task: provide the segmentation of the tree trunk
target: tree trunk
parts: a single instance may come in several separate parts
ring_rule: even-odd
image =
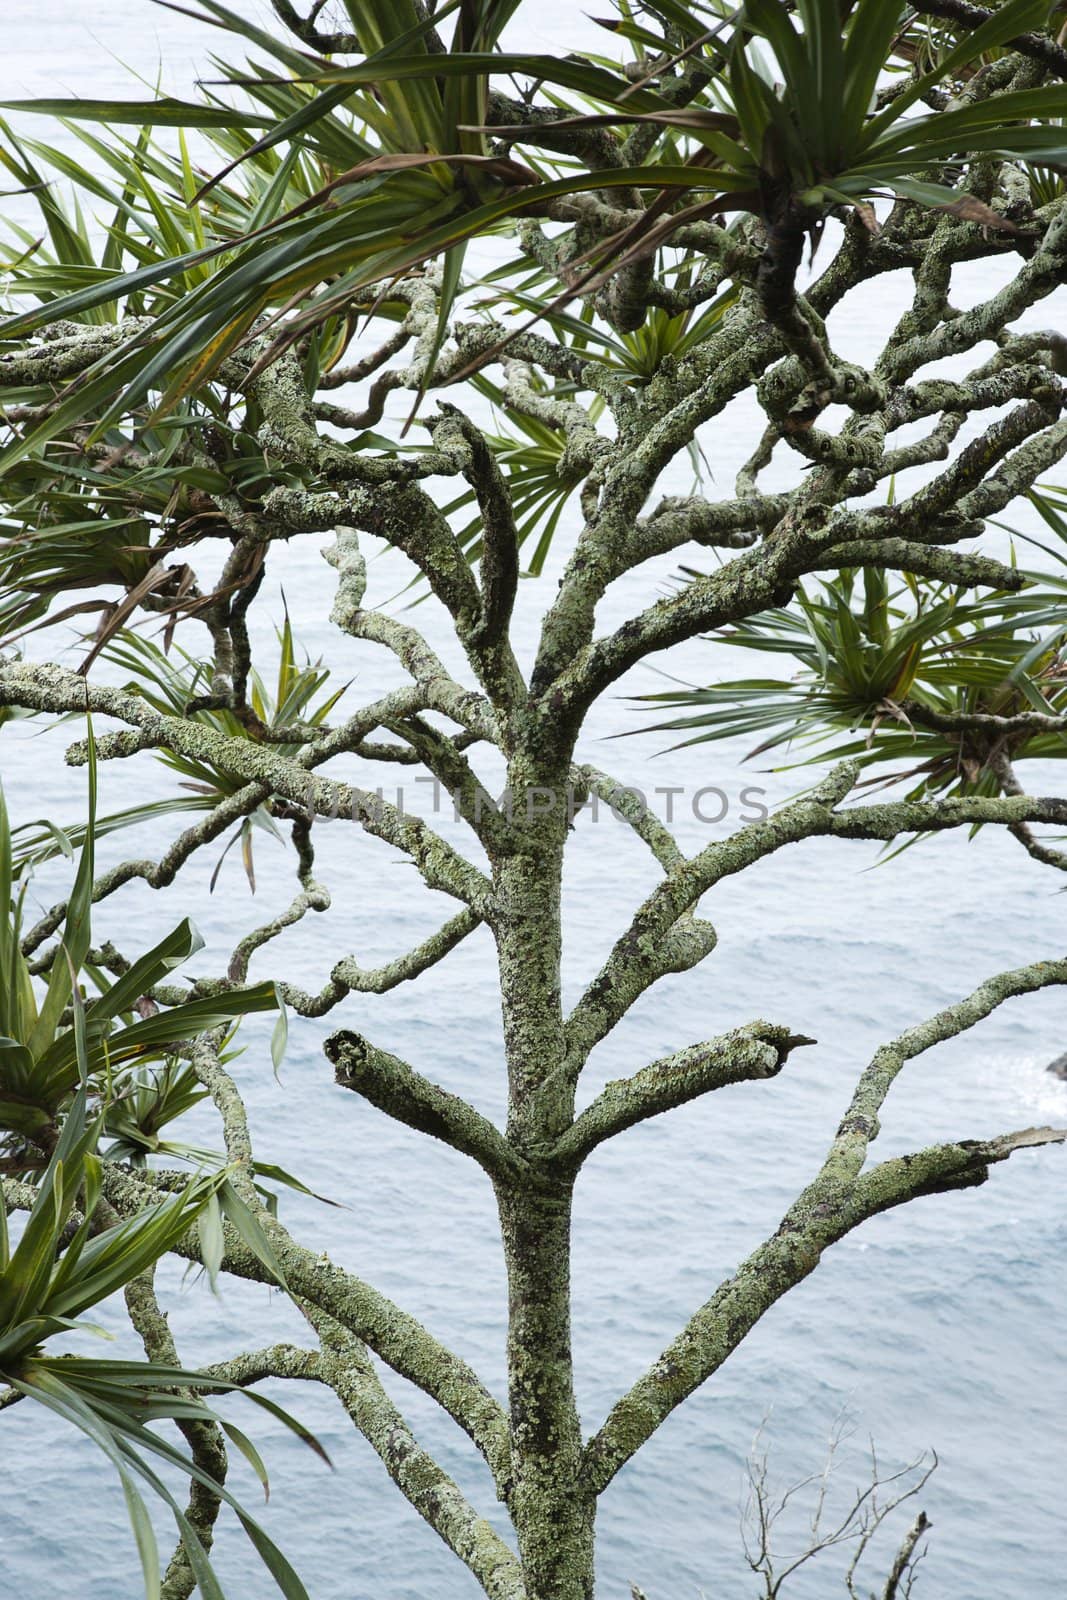
[[[581,1427],[574,1396],[570,1304],[571,1208],[574,1174],[550,1164],[546,1151],[572,1119],[574,1092],[562,1074],[563,1030],[560,989],[560,888],[566,824],[562,786],[546,780],[538,790],[513,785],[519,849],[495,865],[496,927],[509,1084],[508,1138],[527,1163],[522,1177],[498,1185],[497,1195],[509,1285],[508,1369],[512,1466],[509,1506],[519,1542],[527,1600],[592,1600],[595,1498],[580,1491]]]
[[[548,1193],[501,1192],[499,1203],[509,1282],[508,1366],[513,1474],[509,1504],[519,1543],[528,1600],[592,1600],[595,1499],[580,1491],[581,1429],[574,1397],[570,1317],[570,1183]]]

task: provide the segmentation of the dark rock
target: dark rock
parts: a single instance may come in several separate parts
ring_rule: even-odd
[[[1048,1066],[1046,1070],[1061,1079],[1067,1080],[1067,1051],[1053,1060]]]

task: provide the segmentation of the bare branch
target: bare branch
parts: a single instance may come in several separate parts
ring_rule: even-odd
[[[1067,871],[1067,854],[1038,840],[1027,823],[1019,822],[1010,826],[1009,831],[1034,859],[1062,871]],[[989,763],[999,779],[1004,793],[1018,796],[1024,792],[1017,778],[1007,750],[1003,748],[991,755]],[[1048,724],[1056,722],[1055,718],[1045,718],[1046,727],[1041,731],[1062,731],[1048,728]],[[1042,714],[1032,713],[1035,717]]]
[[[882,1600],[893,1600],[901,1592],[901,1583],[906,1584],[903,1593],[905,1598],[911,1594],[915,1567],[924,1552],[917,1552],[918,1544],[930,1527],[930,1519],[921,1510],[901,1544],[883,1590]]]
[[[339,572],[339,585],[331,620],[352,637],[380,643],[393,652],[423,693],[422,708],[436,710],[494,743],[499,743],[500,735],[495,712],[484,696],[457,683],[419,632],[411,625],[377,611],[363,609],[366,580],[366,568],[355,529],[337,527],[336,544],[324,551],[325,560]]]
[[[331,902],[329,893],[313,876],[314,854],[311,842],[311,828],[306,822],[297,820],[292,825],[293,839],[299,854],[299,877],[301,888],[287,909],[277,917],[246,935],[236,946],[230,960],[227,973],[228,980],[237,986],[246,982],[251,955],[282,933],[285,928],[295,925],[310,911],[321,913],[328,910]]]
[[[753,494],[733,501],[710,502],[698,496],[664,498],[648,518],[637,520],[619,565],[631,568],[643,561],[668,552],[690,541],[713,548],[745,548],[754,544],[760,533],[766,533],[780,521],[790,505],[789,496]]]
[[[760,1447],[763,1428],[757,1435],[748,1464],[748,1499],[742,1519],[742,1540],[748,1565],[760,1581],[763,1600],[778,1600],[793,1574],[827,1552],[849,1545],[854,1548],[843,1580],[852,1600],[862,1600],[856,1589],[856,1573],[876,1534],[900,1506],[920,1494],[939,1465],[936,1452],[925,1453],[894,1473],[884,1473],[872,1443],[870,1477],[837,1509],[832,1480],[838,1469],[838,1452],[847,1432],[840,1417],[833,1428],[823,1469],[791,1484],[784,1491],[772,1490],[767,1452]],[[811,1506],[807,1530],[794,1536],[792,1553],[785,1554],[778,1548],[778,1530],[808,1490]],[[890,1572],[904,1572],[918,1539],[907,1535]],[[930,1525],[921,1513],[922,1530]]]

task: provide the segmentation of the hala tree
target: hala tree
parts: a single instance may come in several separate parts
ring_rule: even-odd
[[[278,37],[204,0],[203,15],[253,50],[194,102],[46,103],[87,146],[86,161],[26,137],[0,154],[40,207],[45,234],[13,232],[0,378],[10,435],[4,451],[0,707],[53,721],[93,711],[100,761],[157,756],[192,790],[99,822],[109,833],[144,817],[193,812],[159,858],[125,859],[90,884],[96,902],[136,879],[160,889],[215,840],[240,840],[250,875],[252,826],[291,831],[299,889],[285,914],[243,934],[224,972],[183,985],[152,971],[132,998],[155,1019],[206,1006],[212,1022],[174,1033],[168,1070],[139,1076],[121,1099],[99,1191],[119,1220],[153,1215],[188,1149],[160,1136],[195,1081],[219,1113],[235,1207],[172,1243],[176,1253],[253,1281],[281,1277],[315,1339],[234,1357],[210,1377],[244,1385],[268,1376],[325,1382],[406,1496],[495,1600],[583,1600],[592,1593],[596,1501],[618,1472],[836,1242],[872,1216],[915,1199],[982,1183],[995,1163],[1065,1135],[1043,1127],[871,1159],[887,1094],[908,1061],[977,1024],[1009,998],[1067,982],[1067,959],[1002,972],[877,1050],[813,1178],[780,1222],[591,1431],[583,1431],[573,1392],[569,1268],[573,1187],[590,1152],[629,1127],[725,1085],[775,1077],[804,1039],[797,1018],[748,1021],[613,1081],[576,1116],[578,1081],[588,1057],[656,983],[712,955],[714,887],[787,846],[816,838],[899,842],[956,828],[1003,827],[1054,867],[1065,858],[1030,830],[1067,819],[1067,800],[1027,795],[1013,762],[1063,749],[1060,582],[962,546],[1037,485],[1067,451],[1061,335],[1017,326],[1064,278],[1067,62],[1046,5],[749,0],[737,11],[655,0],[610,22],[611,59],[508,54],[506,28],[518,3],[351,1],[343,27],[277,0]],[[291,1234],[263,1194],[244,1107],[216,1023],[256,959],[269,977],[273,942],[330,900],[314,869],[317,827],[337,816],[402,856],[456,909],[423,944],[376,970],[342,956],[316,992],[277,985],[291,1013],[319,1017],[418,977],[484,925],[497,958],[509,1111],[503,1130],[380,1044],[341,1024],[325,1045],[338,1085],[476,1162],[495,1190],[509,1283],[506,1399],[383,1294]],[[845,744],[829,774],[777,811],[686,857],[666,826],[575,753],[584,718],[632,666],[683,641],[724,629],[741,642],[799,659],[807,677],[716,685],[704,693],[703,730],[822,736]],[[326,536],[335,629],[393,654],[408,682],[358,709],[325,693],[323,667],[300,664],[287,623],[276,692],[256,672],[248,622],[277,543]],[[560,885],[572,808],[611,799],[663,871],[569,1015],[560,1004]],[[439,1403],[484,1458],[517,1536],[513,1549],[420,1445],[376,1374],[372,1354]],[[732,498],[663,496],[657,485],[734,399],[747,393],[764,417]],[[58,1098],[19,1086],[5,1204],[33,1206],[78,1093],[75,1078]],[[452,674],[419,630],[419,611],[365,606],[367,537],[403,553],[448,619],[466,666]],[[914,299],[869,367],[840,359],[827,321],[845,297],[902,268],[914,276]],[[415,765],[454,795],[469,850],[330,767],[337,758]],[[517,659],[510,628],[520,576],[537,573],[569,507],[581,517],[529,671]],[[685,581],[611,631],[597,626],[608,588],[651,559],[680,552]],[[61,904],[20,934],[27,979],[62,972]],[[75,659],[38,660],[36,628],[89,614],[98,625]],[[863,766],[907,754],[909,795],[856,803]],[[950,299],[956,266],[997,261],[1004,286],[963,312]],[[514,256],[476,283],[465,245],[490,233]],[[182,1537],[207,1545],[217,1505],[201,1480]],[[48,826],[18,833],[23,867],[62,845]],[[131,988],[129,955],[108,944],[84,958]],[[169,1599],[192,1592],[197,1566],[177,1559],[163,1584]],[[836,242],[802,290],[802,255],[827,229]],[[135,1294],[128,1310],[150,1349],[159,1319]],[[771,461],[796,465],[783,489],[761,483]],[[968,370],[926,373],[948,356]],[[487,793],[494,761],[507,788]]]

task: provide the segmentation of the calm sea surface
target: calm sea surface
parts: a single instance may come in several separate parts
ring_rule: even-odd
[[[1050,1150],[1017,1157],[982,1190],[924,1201],[845,1240],[618,1478],[601,1507],[601,1595],[626,1600],[633,1581],[653,1600],[740,1600],[757,1592],[741,1553],[738,1511],[745,1459],[763,1417],[774,1476],[785,1484],[818,1468],[835,1419],[845,1409],[855,1425],[838,1473],[841,1500],[864,1478],[868,1438],[892,1467],[933,1446],[942,1466],[923,1497],[934,1531],[918,1593],[939,1600],[1064,1595],[1064,1156]],[[628,1134],[591,1159],[578,1187],[574,1312],[581,1407],[589,1429],[777,1218],[818,1162],[857,1074],[879,1042],[966,992],[987,973],[1064,950],[1065,905],[1058,881],[1008,841],[984,834],[973,844],[949,837],[877,868],[868,846],[807,843],[723,884],[705,907],[721,932],[717,953],[696,973],[664,982],[593,1057],[583,1095],[658,1055],[760,1015],[819,1038],[772,1083],[735,1088]],[[251,1109],[258,1150],[346,1208],[286,1197],[283,1212],[295,1231],[420,1315],[503,1393],[504,1277],[489,1187],[464,1158],[400,1128],[334,1088],[319,1042],[336,1025],[356,1026],[497,1118],[504,1110],[499,1019],[489,940],[476,935],[434,972],[388,997],[354,999],[323,1022],[294,1023],[281,1087],[272,1079],[265,1029],[250,1027],[236,1073]],[[282,1397],[320,1433],[337,1466],[331,1475],[286,1435],[254,1418],[274,1479],[266,1521],[320,1600],[464,1600],[477,1586],[395,1491],[327,1393],[289,1391]],[[139,1594],[120,1492],[90,1445],[24,1405],[0,1424],[0,1595],[120,1600]],[[1042,1070],[1067,1043],[1067,996],[1053,992],[1008,1004],[975,1032],[912,1063],[888,1103],[880,1154],[1067,1117],[1067,1088]],[[4,96],[139,94],[129,71],[183,93],[221,36],[147,0],[15,1],[5,14]],[[448,911],[392,852],[340,823],[321,828],[320,874],[334,895],[333,913],[308,921],[252,969],[318,987],[341,952],[373,965],[418,942]],[[265,835],[257,846],[259,888],[253,902],[233,851],[210,895],[211,855],[163,897],[135,887],[100,907],[95,930],[134,954],[188,912],[210,943],[193,968],[212,971],[244,931],[278,913],[292,896],[292,857]],[[575,999],[653,879],[648,858],[611,816],[577,826],[568,867],[566,980]],[[718,786],[738,818],[740,790],[758,784],[774,804],[798,786],[797,777],[743,767],[744,745],[659,754],[656,735],[608,742],[641,722],[622,694],[600,705],[583,740],[584,756],[641,788]],[[275,556],[257,611],[262,659],[269,663],[284,593],[302,645],[329,656],[354,705],[399,681],[383,654],[338,638],[326,621],[334,584],[314,539]],[[220,1297],[168,1271],[172,1328],[189,1365],[305,1333],[281,1296],[227,1282]],[[83,776],[62,766],[63,739],[5,727],[0,747],[5,792],[16,820],[80,815]],[[421,1436],[487,1514],[496,1517],[490,1485],[457,1429],[390,1374],[389,1383]],[[884,278],[843,305],[832,330],[842,353],[863,358],[906,301],[907,282]],[[704,433],[713,492],[725,493],[754,440],[752,411],[738,405]],[[540,0],[515,36],[529,47],[562,49],[589,37],[590,24],[561,0]],[[252,1600],[275,1592],[240,1536],[227,1529],[218,1550],[230,1593]],[[168,791],[168,778],[145,762],[105,769],[102,810]],[[661,563],[618,585],[603,609],[604,625],[621,621],[669,584],[675,563]],[[657,665],[696,682],[740,671],[738,657],[699,642]],[[527,658],[554,579],[523,584],[517,638]],[[787,1595],[814,1600],[844,1593],[830,1558],[798,1575]],[[160,849],[169,833],[150,829],[101,845],[104,861]],[[389,554],[372,564],[371,603],[394,596],[409,575]],[[986,266],[961,273],[954,298],[964,306],[995,288],[1001,270]],[[689,850],[731,826],[700,823],[682,801],[678,827]],[[455,661],[441,617],[425,604],[412,618]],[[37,902],[47,906],[66,881],[62,864],[36,881]],[[647,666],[624,684],[626,693],[652,692],[663,683]],[[1030,325],[1064,324],[1061,298],[1030,316]],[[1038,793],[1063,784],[1052,767],[1025,774]],[[408,787],[408,805],[427,813],[429,792]],[[233,1479],[250,1499],[256,1486],[236,1467]],[[445,815],[437,823],[458,842],[462,831]]]

